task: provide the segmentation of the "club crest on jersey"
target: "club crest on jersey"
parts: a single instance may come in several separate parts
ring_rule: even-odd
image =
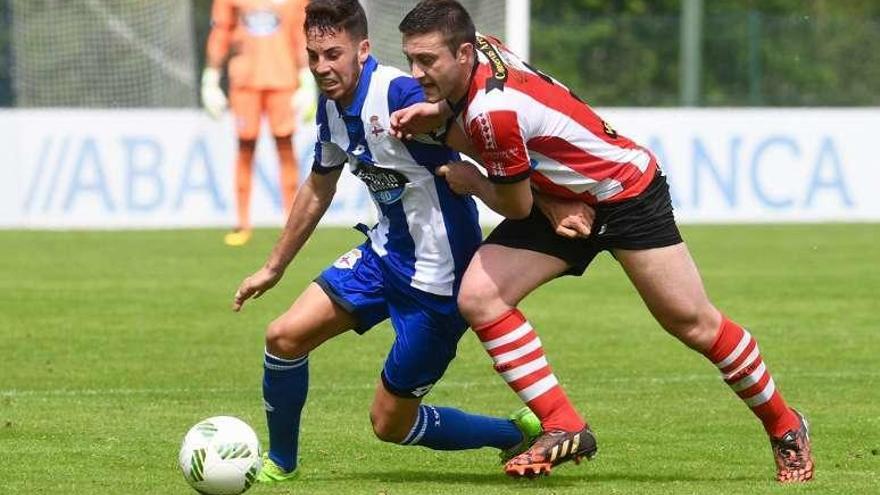
[[[355,248],[350,251],[344,254],[337,259],[333,264],[334,267],[341,269],[351,269],[355,266],[357,262],[362,256],[362,252],[357,248]]]
[[[385,130],[381,124],[377,115],[372,115],[369,120],[371,130],[370,132],[372,136],[377,137],[385,132]]]
[[[496,89],[503,91],[506,82],[508,78],[508,70],[503,57],[499,51],[483,36],[477,36],[477,49],[486,56],[492,69],[492,75],[487,78],[486,83],[486,94]]]
[[[268,10],[256,10],[244,13],[242,19],[244,25],[249,34],[259,37],[268,36],[274,34],[278,29],[281,23],[280,18],[276,12]]]
[[[353,174],[363,181],[367,186],[374,198],[378,203],[388,205],[393,204],[401,199],[405,191],[405,186],[409,181],[407,177],[400,172],[390,169],[379,167],[369,163],[359,161],[353,169]]]

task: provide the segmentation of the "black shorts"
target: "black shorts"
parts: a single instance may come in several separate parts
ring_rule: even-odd
[[[534,206],[529,217],[521,220],[504,219],[483,243],[534,251],[550,255],[568,262],[569,268],[563,275],[581,276],[600,251],[616,249],[641,250],[670,246],[683,242],[674,218],[671,198],[665,176],[658,172],[644,192],[636,197],[618,202],[598,204],[591,235],[587,238],[570,239],[558,235],[538,207]]]

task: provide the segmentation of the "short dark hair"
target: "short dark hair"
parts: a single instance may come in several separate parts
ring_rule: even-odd
[[[454,54],[461,45],[465,43],[476,44],[476,31],[472,20],[466,9],[457,0],[422,0],[406,15],[399,25],[400,32],[405,36],[438,32],[442,34],[449,49]]]
[[[306,33],[316,28],[321,35],[343,31],[348,33],[352,40],[358,41],[368,38],[368,27],[365,13],[358,0],[311,0],[306,7],[306,16],[304,27]]]

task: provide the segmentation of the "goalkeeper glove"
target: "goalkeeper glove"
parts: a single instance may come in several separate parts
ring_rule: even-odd
[[[296,120],[299,124],[306,124],[314,122],[317,108],[317,87],[312,74],[308,68],[302,68],[298,74],[298,88],[294,93],[291,102],[294,112]]]
[[[219,119],[227,107],[227,99],[220,86],[220,72],[217,68],[206,67],[203,72],[201,82],[201,95],[203,106],[212,118]]]

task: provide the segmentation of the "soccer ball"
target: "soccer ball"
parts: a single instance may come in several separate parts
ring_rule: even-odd
[[[184,437],[179,454],[179,465],[187,482],[198,492],[208,495],[235,495],[243,493],[253,484],[262,464],[259,441],[255,432],[249,425],[237,418],[228,416],[217,416],[203,420],[192,427]]]

